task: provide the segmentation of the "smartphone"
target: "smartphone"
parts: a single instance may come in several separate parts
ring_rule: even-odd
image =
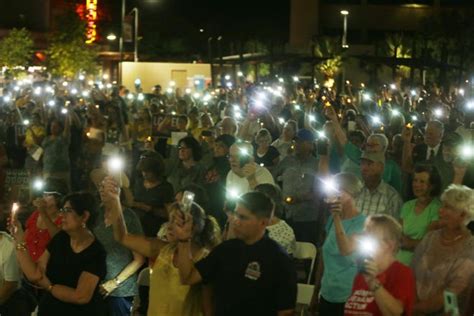
[[[184,191],[181,202],[182,206],[182,211],[186,213],[189,213],[195,197],[195,193],[188,191]]]
[[[356,122],[354,121],[348,121],[348,129],[349,133],[351,131],[355,131],[356,129]]]
[[[117,182],[120,188],[122,185],[122,176],[121,176],[123,168],[124,168],[125,164],[124,159],[119,156],[113,156],[109,158],[107,162],[108,172]]]

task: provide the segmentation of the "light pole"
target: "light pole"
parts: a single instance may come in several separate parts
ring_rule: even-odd
[[[139,11],[137,7],[136,7],[132,9],[128,15],[131,15],[133,12],[134,14],[134,62],[138,62],[138,27]]]
[[[124,27],[124,22],[126,6],[126,0],[122,0],[121,15],[121,29],[119,41],[120,63],[121,62],[123,61],[123,45]]]
[[[213,37],[209,37],[208,40],[208,57],[210,65],[211,75],[211,84],[213,88],[214,86],[214,71],[213,66],[214,68],[213,62],[212,45],[212,43]]]
[[[219,56],[220,72],[220,80],[222,83],[222,78],[224,70],[223,69],[223,58],[221,42],[223,38],[221,35],[217,37],[218,51]]]
[[[121,13],[121,21],[120,26],[121,26],[119,42],[119,51],[120,57],[119,55],[118,72],[118,81],[121,85],[122,81],[122,71],[123,51],[123,46],[124,26],[124,22],[126,6],[126,0],[122,0]]]
[[[349,11],[347,10],[342,10],[341,9],[340,14],[343,15],[343,29],[342,44],[342,48],[348,48],[349,46],[347,43],[347,26],[348,28],[347,22]]]

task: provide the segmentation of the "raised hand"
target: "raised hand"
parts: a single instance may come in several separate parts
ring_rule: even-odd
[[[170,229],[172,230],[171,234],[179,241],[189,241],[192,237],[193,223],[191,214],[180,211],[174,211],[170,216],[170,220],[171,224]]]

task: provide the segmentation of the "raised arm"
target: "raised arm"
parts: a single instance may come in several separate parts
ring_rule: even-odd
[[[177,266],[179,270],[180,277],[182,284],[192,285],[201,282],[202,278],[199,272],[194,265],[191,246],[192,228],[192,222],[189,213],[185,215],[179,212],[173,216],[173,220],[174,236],[178,239]]]
[[[355,251],[356,247],[356,243],[355,238],[346,235],[342,222],[340,210],[340,202],[339,206],[335,206],[331,209],[335,231],[336,239],[339,251],[342,256],[349,256]]]
[[[22,229],[21,224],[15,216],[12,216],[11,222],[10,231],[15,240],[16,255],[18,263],[20,267],[27,279],[34,283],[39,283],[45,276],[45,271],[47,263],[49,260],[49,252],[46,250],[41,257],[37,264],[35,263],[30,256],[27,250],[25,241],[23,227]]]
[[[324,112],[325,115],[333,122],[336,141],[343,147],[348,141],[347,137],[340,123],[336,113],[333,107],[329,106],[330,107],[325,107]]]
[[[405,126],[402,132],[403,147],[402,154],[402,164],[401,166],[403,171],[407,173],[412,173],[414,169],[413,154],[413,146],[411,142],[411,140],[413,136],[413,129]]]
[[[166,243],[156,238],[147,238],[144,236],[130,234],[127,229],[122,210],[122,207],[119,198],[119,190],[115,180],[111,177],[106,177],[103,183],[102,190],[104,190],[108,198],[103,202],[107,212],[111,213],[113,231],[115,240],[116,240],[127,248],[140,254],[146,257],[154,257],[158,256],[161,249]]]
[[[39,211],[41,217],[43,221],[47,228],[51,238],[55,235],[60,231],[60,228],[56,225],[47,212],[47,208],[46,203],[42,198],[38,198],[33,201],[33,205],[36,206]]]

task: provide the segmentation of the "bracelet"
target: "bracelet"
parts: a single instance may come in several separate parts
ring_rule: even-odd
[[[26,246],[26,242],[18,242],[20,243],[16,243],[16,250],[22,251],[26,251],[27,250]]]
[[[379,281],[375,281],[375,283],[371,290],[375,295],[375,293],[376,291],[382,287],[382,285]]]

